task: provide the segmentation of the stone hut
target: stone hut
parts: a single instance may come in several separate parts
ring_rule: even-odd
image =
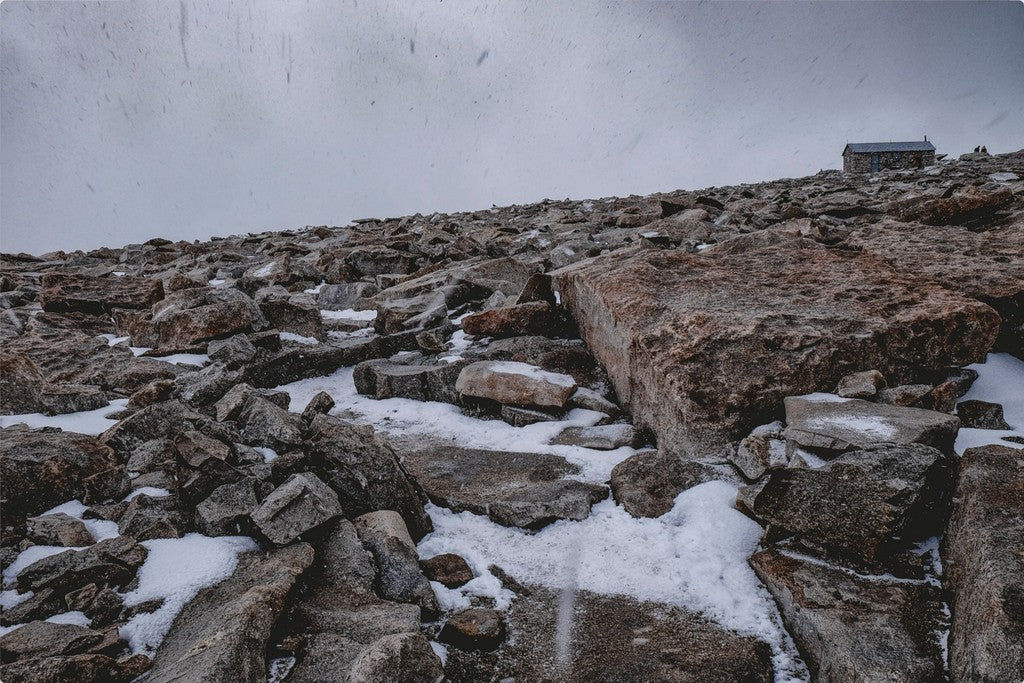
[[[934,164],[936,147],[925,138],[923,141],[873,143],[848,143],[843,151],[843,171],[850,173],[874,173],[882,170],[903,169],[918,169]]]

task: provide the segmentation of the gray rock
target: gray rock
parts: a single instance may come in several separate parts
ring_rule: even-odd
[[[44,620],[56,614],[67,611],[67,607],[60,591],[46,588],[35,592],[29,597],[20,602],[15,606],[0,612],[0,625],[9,626],[39,620]]]
[[[195,431],[227,443],[239,441],[237,433],[229,426],[220,424],[212,418],[196,411],[181,401],[175,400],[168,400],[144,408],[121,420],[101,435],[101,440],[125,457],[129,457],[133,450],[145,442],[163,438],[173,438],[185,431]]]
[[[243,555],[231,577],[215,586],[203,589],[178,615],[157,651],[150,670],[143,680],[147,683],[179,683],[185,671],[189,680],[198,683],[217,683],[228,680],[250,683],[265,683],[267,674],[266,651],[271,632],[285,606],[286,597],[297,579],[313,561],[313,549],[303,542],[269,552]]]
[[[207,344],[207,353],[212,361],[225,363],[230,368],[235,368],[252,360],[257,355],[257,349],[247,335],[239,334],[223,340],[213,340]]]
[[[969,400],[958,403],[956,407],[957,415],[964,427],[984,429],[1007,430],[1011,429],[1004,419],[1002,405],[978,400]]]
[[[191,467],[199,467],[209,460],[214,459],[224,462],[228,460],[232,452],[228,445],[199,431],[190,430],[181,433],[174,439],[174,449],[180,459]]]
[[[278,545],[286,545],[304,533],[340,515],[342,511],[337,494],[314,474],[310,473],[293,474],[269,495],[251,514],[252,521],[267,538]]]
[[[586,427],[571,426],[566,428],[552,439],[550,443],[556,445],[570,445],[599,450],[613,450],[617,448],[636,445],[637,435],[633,426],[629,424],[612,424]]]
[[[217,361],[199,370],[182,373],[175,378],[174,383],[177,394],[181,399],[193,405],[202,406],[211,404],[221,399],[225,393],[242,380],[244,373],[240,370],[231,370],[226,363]]]
[[[57,513],[26,519],[27,537],[40,544],[45,545],[71,547],[78,547],[90,545],[95,541],[82,521],[74,518],[64,513]]]
[[[44,621],[33,621],[0,637],[0,650],[4,655],[4,661],[64,655],[72,655],[86,651],[99,643],[104,638],[100,632],[78,625],[49,623]]]
[[[942,604],[938,588],[923,582],[891,581],[878,578],[869,579],[821,563],[804,561],[772,550],[765,550],[752,555],[750,564],[778,604],[786,626],[807,662],[814,680],[826,683],[875,683],[879,681],[927,683],[943,680],[943,661],[937,637],[942,618]]]
[[[43,275],[40,302],[45,311],[55,312],[78,311],[95,315],[109,313],[113,308],[132,309],[148,308],[164,297],[162,282],[154,279],[131,277],[92,277],[77,273],[49,272]]]
[[[807,546],[850,561],[867,565],[886,561],[889,556],[915,539],[937,534],[947,511],[955,461],[934,448],[918,444],[883,444],[846,453],[818,469],[781,469],[773,471],[763,485],[741,489],[739,497],[745,508],[775,534],[791,534]]]
[[[137,678],[148,666],[149,660],[142,654],[133,655],[117,660],[106,654],[95,654],[83,653],[67,656],[42,657],[17,661],[0,667],[0,675],[6,683],[65,683],[85,681],[101,681],[112,683],[128,683]],[[109,638],[101,642],[114,639]]]
[[[607,496],[607,487],[562,478],[568,474],[578,473],[578,468],[558,456],[530,453],[498,452],[447,446],[435,446],[420,450],[403,452],[405,464],[433,502],[458,512],[468,510],[476,514],[487,515],[498,524],[529,529],[538,529],[560,519],[581,520],[589,516],[591,506]]]
[[[877,403],[902,407],[922,407],[928,400],[932,390],[932,386],[927,384],[913,384],[881,389],[877,395]]]
[[[17,585],[20,590],[38,591],[45,588],[58,590],[81,586],[90,583],[104,583],[117,586],[125,585],[131,580],[146,558],[147,550],[133,539],[125,536],[117,537],[101,541],[81,551],[68,551],[43,558],[23,569],[17,576]]]
[[[953,617],[949,640],[949,662],[954,681],[1011,681],[1019,679],[1024,671],[1024,459],[1020,450],[1002,446],[986,446],[969,449],[962,456],[953,510],[946,533],[943,556],[945,587],[951,591]]]
[[[617,405],[610,401],[600,394],[592,390],[585,387],[578,387],[568,400],[567,407],[574,408],[581,408],[604,413],[612,417],[619,415],[621,411]]]
[[[347,683],[377,683],[383,681],[401,681],[405,683],[435,683],[445,677],[441,662],[424,636],[418,633],[403,633],[384,636],[375,641],[360,653],[353,663],[348,675]]]
[[[901,444],[918,443],[934,447],[946,453],[950,453],[960,424],[956,416],[929,410],[883,405],[857,399],[831,400],[818,400],[817,395],[810,397],[786,397],[785,402],[787,428],[785,434],[787,440],[803,446],[830,451],[843,451],[876,443],[896,443]]]
[[[361,299],[371,297],[377,293],[378,289],[374,284],[365,282],[352,282],[354,283],[324,284],[317,295],[318,304],[321,309],[330,310],[343,310],[355,308]]]
[[[320,414],[327,415],[335,406],[335,401],[330,395],[323,391],[316,393],[306,406],[301,414],[303,422],[307,424],[311,422],[316,415]]]
[[[250,445],[268,447],[279,452],[284,452],[301,446],[303,442],[303,423],[300,417],[262,396],[255,396],[250,397],[236,419],[241,426],[241,432],[244,442]]]
[[[333,417],[318,415],[312,420],[307,431],[306,452],[314,464],[314,470],[328,485],[338,493],[346,516],[352,517],[376,510],[391,509],[402,515],[413,539],[417,541],[432,529],[430,520],[424,509],[425,497],[387,442],[369,427],[352,425]]]
[[[430,621],[437,617],[441,611],[429,582],[420,569],[417,551],[402,518],[396,511],[380,510],[361,515],[354,520],[355,527],[362,543],[373,555],[377,569],[377,585],[379,594],[387,600],[416,604],[421,608],[423,620]]]
[[[755,481],[765,474],[768,470],[786,466],[789,461],[786,443],[782,436],[782,424],[777,422],[756,428],[751,434],[740,441],[735,451],[729,451],[728,458],[742,473],[748,480]]]
[[[568,375],[547,372],[536,366],[512,361],[479,361],[462,368],[455,387],[464,396],[487,399],[503,404],[562,408],[577,388],[575,380]]]
[[[521,427],[542,422],[550,421],[554,421],[562,419],[564,413],[560,411],[548,411],[536,409],[525,408],[514,406],[502,405],[498,416],[505,422],[515,427]]]
[[[241,533],[241,527],[247,523],[247,519],[259,503],[256,493],[256,483],[254,478],[246,478],[233,483],[225,484],[217,488],[202,502],[196,508],[196,526],[200,532],[208,536],[236,535]]]
[[[355,366],[353,377],[356,388],[359,393],[378,399],[393,398],[406,398],[415,400],[457,403],[459,394],[455,387],[461,370],[470,362],[465,361],[437,364],[401,364],[386,360],[376,359],[362,362]]]
[[[840,397],[847,398],[870,399],[874,397],[878,391],[886,386],[885,380],[881,373],[876,370],[868,370],[849,374],[840,379],[838,384],[837,393]]]
[[[721,477],[711,466],[694,461],[685,461],[676,456],[652,450],[638,452],[613,467],[610,484],[613,497],[633,517],[659,517],[672,509],[676,497],[683,491],[699,484]]]
[[[125,536],[129,536],[139,541],[166,538],[181,538],[186,521],[178,510],[177,500],[173,497],[152,497],[142,493],[132,498],[118,524],[119,533]]]

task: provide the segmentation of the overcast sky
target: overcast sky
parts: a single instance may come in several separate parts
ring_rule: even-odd
[[[839,166],[846,141],[913,140],[928,135],[941,152],[957,155],[983,143],[994,153],[1024,148],[1024,3],[785,3],[413,2],[405,0],[142,1],[134,2],[4,2],[0,7],[0,250],[37,252],[135,243],[156,236],[187,239],[321,224],[342,225],[354,218],[482,208],[554,198],[623,195],[806,175]]]

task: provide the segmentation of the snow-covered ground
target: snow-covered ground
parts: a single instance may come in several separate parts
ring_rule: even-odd
[[[1024,444],[1003,440],[1007,436],[1015,436],[1024,439],[1024,362],[1007,353],[992,353],[987,355],[986,362],[967,366],[979,373],[979,377],[973,384],[970,389],[959,401],[980,400],[1002,405],[1005,422],[1012,428],[1008,430],[996,430],[965,428],[959,430],[954,448],[957,453],[962,455],[966,449],[983,445],[994,444],[1024,449]]]
[[[115,424],[118,420],[108,419],[106,416],[124,409],[127,405],[129,399],[118,399],[110,402],[106,407],[93,410],[50,416],[39,413],[0,416],[0,428],[5,428],[17,424],[25,424],[31,428],[48,427],[57,427],[65,431],[75,432],[88,435],[99,435]]]

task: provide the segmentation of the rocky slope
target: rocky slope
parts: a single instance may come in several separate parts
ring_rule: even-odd
[[[935,681],[1014,680],[1024,675],[1024,502],[1021,498],[1024,388],[990,393],[1024,374],[1024,151],[1000,156],[973,154],[920,171],[850,177],[830,170],[802,179],[637,197],[537,204],[185,242],[164,240],[82,253],[0,254],[0,475],[2,482],[0,677],[5,681],[436,680]]]

